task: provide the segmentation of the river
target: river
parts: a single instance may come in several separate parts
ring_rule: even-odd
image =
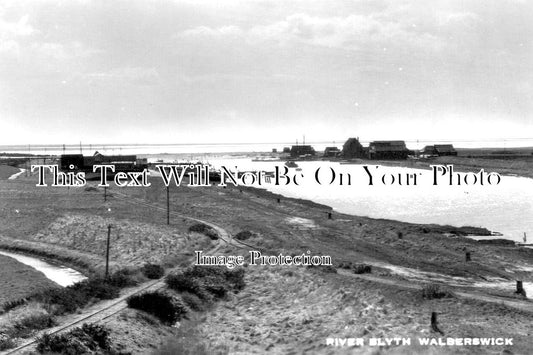
[[[492,178],[493,185],[488,185],[485,174],[484,185],[465,185],[464,181],[458,186],[454,176],[454,183],[450,187],[448,175],[442,176],[439,170],[437,185],[433,185],[433,171],[399,167],[374,166],[369,163],[368,168],[373,176],[373,185],[369,185],[369,176],[362,165],[345,165],[333,162],[317,161],[297,162],[301,171],[291,168],[289,175],[303,174],[296,185],[293,180],[289,185],[277,186],[270,184],[263,185],[267,190],[290,197],[307,199],[330,206],[336,211],[355,215],[391,219],[414,223],[430,223],[482,227],[503,234],[502,238],[523,242],[524,232],[533,242],[533,179],[508,176],[502,176],[500,184],[495,184],[496,178]],[[283,167],[283,162],[254,162],[250,159],[225,159],[221,158],[210,161],[217,170],[222,166],[235,170],[236,165],[240,171],[256,170],[273,171],[276,165]],[[417,178],[416,184],[407,185],[407,174],[415,174]],[[319,167],[320,185],[315,179],[315,173]],[[332,169],[336,174],[335,181],[331,185]],[[384,174],[387,185],[383,184],[381,178]],[[343,177],[343,185],[340,185],[340,173]],[[399,175],[402,179],[402,185],[398,185]],[[470,176],[468,182],[472,183],[474,177]],[[396,177],[393,185],[391,176]]]
[[[59,266],[48,263],[40,259],[22,254],[15,253],[4,251],[0,251],[0,255],[8,256],[41,272],[48,278],[61,286],[65,287],[88,278],[76,270],[63,266]]]

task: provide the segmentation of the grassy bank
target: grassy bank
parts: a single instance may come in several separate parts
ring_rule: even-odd
[[[29,294],[36,292],[44,288],[49,288],[60,287],[45,277],[45,275],[31,267],[21,263],[14,259],[6,256],[0,255],[0,283],[1,287],[0,294],[0,312],[3,308],[3,305],[10,302],[18,300],[25,297]]]

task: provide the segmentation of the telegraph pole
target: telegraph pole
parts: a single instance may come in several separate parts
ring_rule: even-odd
[[[107,201],[107,186],[104,186],[104,201]]]
[[[105,278],[107,281],[109,274],[109,259],[110,243],[111,225],[110,223],[108,226],[107,240],[106,255]]]
[[[171,224],[170,223],[170,214],[169,207],[170,209],[169,198],[169,186],[166,187],[167,199],[167,225]]]

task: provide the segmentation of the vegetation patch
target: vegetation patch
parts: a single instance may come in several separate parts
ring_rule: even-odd
[[[42,353],[71,354],[82,354],[109,353],[110,350],[109,329],[102,325],[90,324],[83,324],[82,326],[74,329],[67,333],[53,335],[49,334],[45,334],[37,339],[37,352]]]
[[[439,284],[427,284],[422,288],[421,293],[422,298],[427,299],[436,299],[447,298],[454,297],[452,293],[446,290],[442,290]]]
[[[179,300],[171,295],[155,291],[132,296],[128,298],[127,303],[129,307],[143,311],[153,315],[160,319],[164,324],[173,324],[180,320],[187,313],[187,309],[180,299]]]
[[[242,231],[236,234],[234,238],[238,240],[246,240],[254,236],[255,235],[251,232],[246,230],[247,231]]]
[[[181,293],[181,297],[184,303],[191,309],[195,311],[202,311],[206,310],[206,307],[202,300],[197,296],[193,294],[186,292]]]
[[[10,349],[15,347],[17,345],[16,344],[12,338],[8,335],[4,333],[0,333],[0,351],[2,351]]]
[[[244,276],[244,269],[240,268],[239,269],[229,270],[225,268],[212,266],[193,266],[180,273],[167,275],[166,282],[169,288],[181,292],[187,292],[196,296],[203,301],[210,301],[213,299],[220,299],[226,296],[230,291],[237,292],[245,287]]]
[[[61,314],[74,312],[79,308],[84,306],[93,300],[113,299],[119,296],[119,288],[108,283],[103,279],[97,278],[86,280],[61,289],[51,289],[45,290],[33,296],[32,299],[42,303],[48,307],[53,314]]]
[[[124,268],[117,271],[109,275],[108,279],[105,281],[109,284],[116,287],[121,288],[129,287],[138,285],[141,281],[142,276],[139,274],[138,270],[128,268]]]
[[[353,273],[358,274],[371,273],[372,271],[372,266],[367,264],[361,263],[362,264],[357,263],[347,262],[343,262],[338,265],[339,268],[344,269],[351,270]]]
[[[26,338],[32,335],[35,331],[45,329],[53,326],[56,324],[53,317],[46,312],[41,312],[39,313],[31,313],[14,322],[12,328],[8,331],[8,335],[12,338]]]
[[[121,288],[136,285],[138,282],[137,277],[137,273],[130,270],[119,270],[109,276],[107,280],[99,277],[91,278],[72,285],[65,288],[54,288],[45,290],[34,295],[30,298],[46,305],[52,314],[58,314],[71,313],[93,301],[118,298]]]
[[[208,237],[213,240],[215,240],[219,239],[218,234],[213,228],[203,223],[199,223],[192,225],[189,229],[190,232],[194,232],[206,235]]]
[[[163,267],[161,265],[157,264],[153,264],[147,263],[141,269],[143,275],[150,279],[159,279],[164,276],[165,271]]]

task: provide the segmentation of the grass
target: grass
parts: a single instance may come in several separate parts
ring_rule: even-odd
[[[0,298],[0,310],[5,311],[25,301],[22,300],[32,293],[44,288],[51,288],[58,287],[55,283],[46,278],[44,275],[28,265],[23,264],[12,258],[6,256],[0,255],[0,283],[1,287]]]
[[[5,211],[3,222],[0,226],[0,244],[8,246],[32,246],[34,255],[39,249],[47,250],[51,257],[62,256],[74,259],[70,264],[74,266],[79,264],[76,259],[80,259],[93,270],[100,270],[104,268],[107,231],[108,224],[112,224],[110,258],[112,269],[117,265],[141,267],[145,262],[161,264],[163,259],[174,257],[182,257],[182,250],[198,250],[207,249],[211,243],[210,238],[189,238],[191,221],[172,220],[170,226],[166,226],[166,214],[158,210],[125,203],[122,198],[112,198],[103,206],[103,190],[55,188],[35,188],[36,175],[0,184],[0,210]],[[151,197],[155,189],[148,189]],[[71,260],[56,259],[63,262]],[[22,242],[17,239],[27,239]]]
[[[0,179],[7,179],[14,174],[18,173],[20,171],[19,169],[12,166],[6,165],[0,165]]]

